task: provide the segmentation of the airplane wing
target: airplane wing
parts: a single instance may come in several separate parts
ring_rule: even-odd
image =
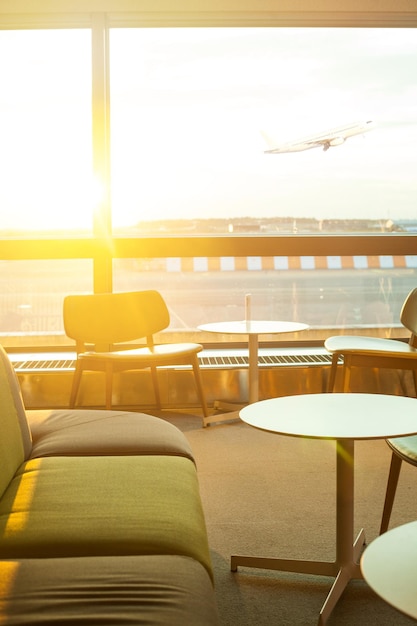
[[[343,144],[346,140],[347,137],[339,136],[334,136],[336,137],[324,138],[324,139],[317,142],[316,142],[314,147],[318,146],[322,146],[324,151],[327,151],[330,147],[337,146]]]

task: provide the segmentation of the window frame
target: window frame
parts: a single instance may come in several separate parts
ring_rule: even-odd
[[[417,251],[417,234],[333,235],[269,235],[171,236],[126,238],[113,236],[111,224],[110,183],[109,28],[156,27],[248,27],[417,28],[417,10],[409,11],[410,3],[405,0],[383,2],[384,11],[376,10],[382,4],[367,0],[363,2],[361,11],[352,11],[347,0],[335,11],[331,10],[331,2],[323,2],[330,10],[311,11],[311,3],[307,0],[300,1],[296,11],[291,10],[291,2],[225,0],[221,10],[213,11],[210,3],[201,3],[200,10],[191,10],[188,0],[180,0],[174,4],[168,0],[158,4],[157,10],[151,0],[55,0],[53,4],[48,0],[0,0],[0,29],[89,28],[92,33],[92,73],[93,165],[94,175],[105,181],[105,191],[101,205],[94,219],[93,237],[78,239],[26,239],[1,240],[0,260],[43,259],[72,259],[89,258],[93,260],[93,285],[96,292],[113,291],[112,262],[115,258],[144,258],[177,256],[179,248],[183,257],[204,256],[251,256],[404,255],[415,255]]]

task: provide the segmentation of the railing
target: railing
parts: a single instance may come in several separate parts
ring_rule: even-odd
[[[1,239],[0,260],[47,259],[72,259],[135,258],[173,257],[280,256],[304,256],[413,255],[417,255],[417,235],[405,233],[380,233],[382,234],[326,235],[255,235],[179,236],[120,238],[102,239],[90,237],[81,238],[37,239]]]

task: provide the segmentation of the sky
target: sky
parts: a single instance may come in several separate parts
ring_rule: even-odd
[[[113,224],[118,227],[152,219],[272,217],[279,216],[330,218],[411,219],[416,217],[417,181],[415,170],[417,158],[417,39],[413,29],[222,29],[173,29],[111,30],[110,41],[112,181]],[[88,219],[95,199],[91,177],[90,79],[88,31],[52,32],[37,33],[22,46],[21,33],[0,34],[0,82],[8,87],[0,93],[0,170],[5,174],[0,190],[0,227],[21,223],[37,228],[46,223],[58,226],[82,224]],[[359,120],[375,120],[375,130],[326,151],[316,149],[290,154],[266,154],[262,130],[279,143],[293,140]]]
[[[132,153],[137,152],[127,171],[117,171],[128,187],[128,179],[137,179],[137,198],[155,215],[163,217],[167,201],[173,213],[182,217],[211,216],[261,216],[288,215],[326,218],[334,216],[388,218],[399,209],[403,217],[415,216],[417,188],[414,172],[417,154],[417,40],[413,31],[326,29],[222,29],[203,31],[180,31],[168,33],[165,45],[161,47],[156,31],[144,32],[142,42],[132,33],[115,32],[112,39],[115,71],[113,110],[127,126],[119,135],[125,137],[130,129]],[[280,141],[292,140],[355,120],[376,120],[377,129],[364,138],[360,136],[324,153],[320,149],[292,154],[266,155],[261,130]],[[130,45],[131,60],[141,57],[140,50],[146,50],[146,60],[142,66],[126,63],[125,47]],[[114,158],[114,167],[127,165]]]

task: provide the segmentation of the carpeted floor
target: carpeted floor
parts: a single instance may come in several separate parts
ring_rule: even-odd
[[[209,426],[203,430],[198,415],[163,411],[160,416],[175,424],[187,437],[195,454],[214,570],[221,626],[308,626],[317,624],[319,612],[333,581],[331,578],[245,568],[239,568],[237,573],[230,572],[230,555],[235,554],[326,560],[335,559],[335,442],[284,437],[257,430],[239,421]],[[355,444],[355,531],[364,527],[368,543],[378,535],[391,452],[384,441],[362,441]],[[376,596],[362,579],[350,582],[328,622],[328,626],[406,626],[415,622],[393,609]],[[390,526],[395,526],[417,519],[417,469],[404,462]]]

